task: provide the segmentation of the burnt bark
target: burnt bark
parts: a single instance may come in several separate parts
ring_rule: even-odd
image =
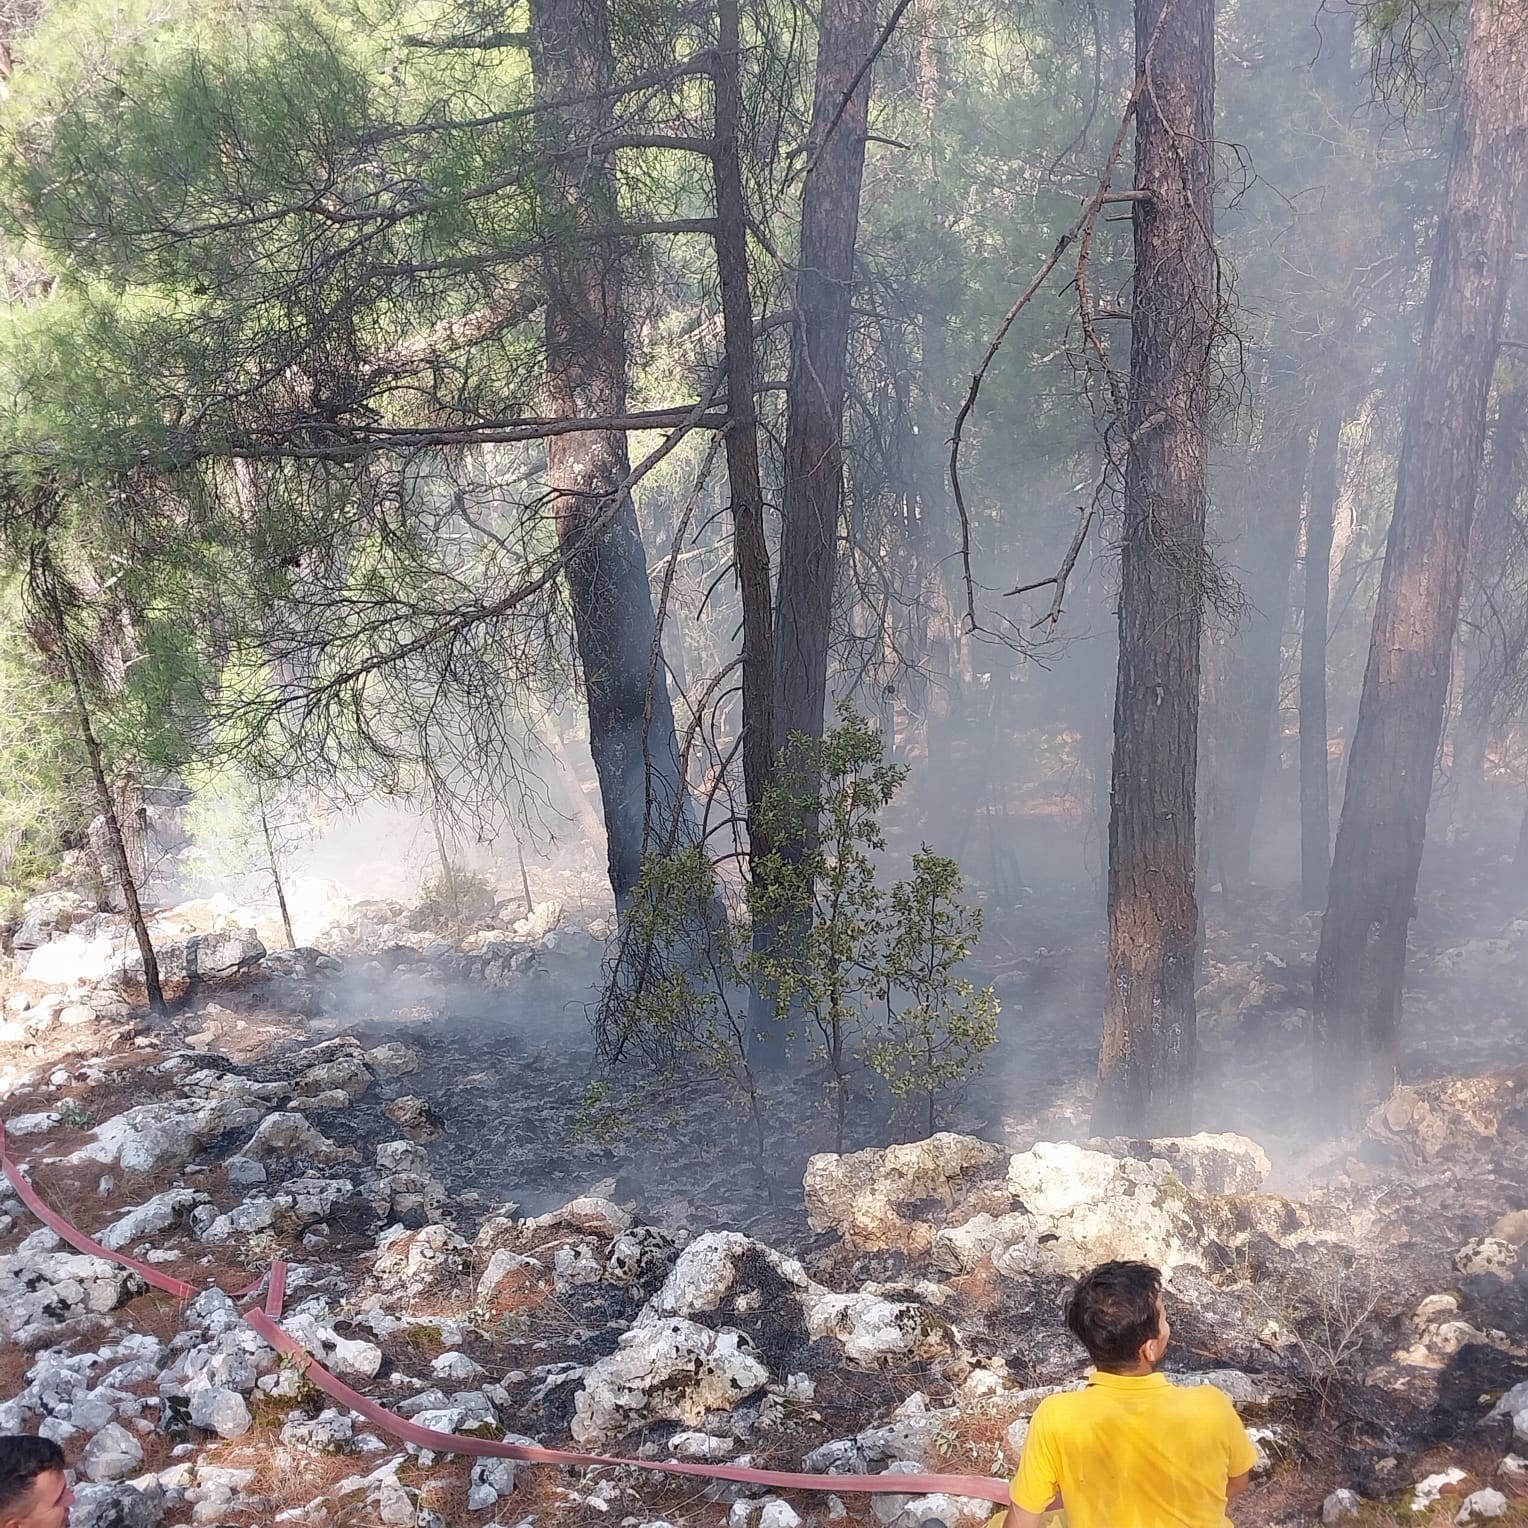
[[[550,436],[545,447],[558,543],[568,558],[566,574],[606,829],[609,877],[619,913],[626,909],[637,884],[650,829],[660,830],[686,810],[670,696],[660,663],[649,686],[656,627],[645,553],[631,496],[623,486],[631,471],[624,432],[595,430]],[[617,192],[611,154],[594,148],[574,159],[555,155],[544,186],[547,220],[546,387],[549,413],[556,418],[622,417],[627,413],[624,250],[609,232],[617,222]],[[613,65],[605,0],[531,0],[532,60],[538,97],[559,103],[551,130],[564,142],[596,144],[610,138]]]
[[[1195,879],[1195,796],[1206,501],[1206,381],[1217,318],[1211,155],[1214,108],[1213,0],[1136,0],[1136,67],[1145,80],[1136,113],[1133,314],[1120,598],[1120,646],[1115,707],[1108,883],[1108,986],[1093,1124],[1095,1134],[1169,1135],[1189,1129],[1195,1061],[1195,988],[1198,918]]]
[[[808,140],[795,288],[796,320],[789,371],[777,595],[775,604],[772,751],[777,758],[795,734],[820,739],[824,728],[831,617],[841,525],[843,465],[842,428],[855,253],[865,155],[871,70],[864,68],[874,37],[874,12],[867,0],[830,0],[821,13],[811,129]],[[786,1026],[778,1021],[770,993],[756,991],[752,1019],[766,1056],[783,1054]],[[805,937],[805,928],[780,928],[761,918],[755,922],[754,945],[760,955],[787,952]],[[776,848],[785,862],[799,865],[815,840],[815,821],[792,824]]]
[[[820,738],[824,724],[831,606],[837,567],[843,475],[842,424],[852,288],[870,92],[869,71],[845,97],[873,41],[873,11],[865,0],[833,0],[822,12],[796,279],[796,322],[788,381],[781,538],[776,612],[773,745],[778,753],[794,732]]]
[[[1303,908],[1314,910],[1325,906],[1331,847],[1329,799],[1329,732],[1327,710],[1327,657],[1333,528],[1339,489],[1339,455],[1343,420],[1341,407],[1331,406],[1322,412],[1311,455],[1306,526],[1299,677],[1299,710],[1301,898]]]
[[[1394,506],[1331,872],[1329,897],[1315,969],[1315,1092],[1332,1124],[1346,1126],[1393,1087],[1398,1073],[1399,1028],[1408,928],[1422,855],[1433,774],[1447,700],[1452,646],[1480,470],[1487,400],[1507,292],[1517,205],[1528,160],[1528,0],[1474,0],[1462,74],[1459,116],[1429,282],[1419,368],[1403,431]]]

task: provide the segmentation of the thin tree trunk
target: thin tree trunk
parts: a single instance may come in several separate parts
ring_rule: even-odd
[[[548,438],[547,467],[560,546],[569,556],[567,577],[607,836],[609,877],[619,913],[624,913],[639,881],[649,822],[666,825],[684,802],[670,696],[660,664],[648,694],[656,625],[644,551],[633,503],[621,486],[630,470],[625,433],[591,431]],[[617,220],[617,190],[610,152],[594,148],[575,160],[557,158],[546,187],[549,216],[563,222],[549,242],[546,322],[548,407],[553,417],[618,416],[626,413],[625,254],[608,232]],[[546,126],[564,142],[596,144],[610,134],[613,68],[607,7],[602,0],[531,0],[532,58],[538,95],[561,103],[555,123]],[[566,237],[574,227],[594,235],[588,243]]]
[[[1519,893],[1528,893],[1528,801],[1525,801],[1519,827],[1512,866],[1512,880]]]
[[[1469,561],[1472,571],[1474,620],[1463,668],[1467,674],[1454,733],[1452,776],[1456,792],[1456,809],[1466,824],[1478,815],[1485,789],[1486,760],[1501,687],[1509,677],[1510,655],[1503,650],[1500,609],[1501,579],[1513,556],[1515,506],[1522,486],[1524,441],[1528,434],[1528,383],[1518,380],[1500,388]]]
[[[824,728],[831,611],[837,564],[843,478],[842,423],[856,243],[865,152],[871,70],[864,69],[873,40],[874,12],[868,0],[829,0],[821,12],[811,131],[808,140],[795,291],[796,320],[788,379],[782,515],[775,625],[772,750],[777,758],[795,733],[820,739]],[[765,1037],[764,1052],[778,1057],[783,1051],[786,1025],[774,1021],[772,995],[756,992],[751,1023]],[[783,930],[762,919],[755,921],[755,950],[765,956],[800,943],[806,929]],[[816,824],[803,820],[777,848],[787,862],[800,864],[815,839]]]
[[[531,916],[536,911],[523,850],[523,846],[517,838],[515,846],[527,916]]]
[[[162,1019],[167,1013],[156,954],[153,948],[122,830],[72,645],[61,602],[50,584],[44,592],[51,609],[59,649],[67,672],[76,709],[76,715],[106,831],[108,845],[121,881],[128,919],[133,930],[143,964],[148,1007]]]
[[[286,899],[279,863],[262,790],[257,784],[257,801],[264,841],[266,847],[269,866],[288,948],[295,950],[297,945]]]
[[[1137,107],[1132,340],[1109,858],[1108,992],[1093,1123],[1094,1134],[1172,1135],[1189,1129],[1195,1061],[1195,988],[1198,914],[1195,881],[1194,825],[1206,497],[1207,368],[1216,325],[1211,152],[1214,112],[1214,0],[1136,0],[1136,67],[1147,79]]]
[[[1250,875],[1252,840],[1277,719],[1284,632],[1298,538],[1301,501],[1310,446],[1310,424],[1303,405],[1295,404],[1293,412],[1264,422],[1265,437],[1252,462],[1253,485],[1242,543],[1243,591],[1248,610],[1232,650],[1226,686],[1229,736],[1222,738],[1221,815],[1217,842],[1211,846],[1212,861],[1226,890],[1245,887]]]
[[[1330,855],[1329,773],[1329,737],[1327,713],[1327,656],[1332,538],[1339,487],[1339,458],[1343,412],[1332,397],[1320,420],[1311,459],[1304,568],[1299,680],[1300,812],[1301,831],[1301,906],[1312,911],[1325,906]]]
[[[569,803],[585,837],[592,846],[597,846],[602,839],[609,839],[605,824],[593,809],[569,754],[562,730],[562,718],[548,718],[544,736],[545,745],[557,763],[567,786]]]
[[[731,504],[736,572],[742,608],[742,717],[741,746],[751,854],[761,857],[767,850],[757,810],[772,774],[775,750],[772,719],[774,672],[770,571],[759,460],[754,315],[749,279],[746,205],[740,165],[741,59],[738,0],[718,0],[718,59],[713,71],[715,98],[715,144],[712,158],[717,224],[715,243],[723,316],[729,418],[724,440]]]
[[[1315,977],[1315,1087],[1331,1121],[1346,1126],[1393,1087],[1398,1072],[1400,1011],[1409,923],[1422,855],[1428,807],[1448,688],[1452,645],[1481,462],[1487,400],[1507,292],[1516,212],[1528,159],[1528,0],[1474,0],[1463,69],[1459,118],[1430,278],[1419,371],[1401,442],[1394,506],[1335,850]]]

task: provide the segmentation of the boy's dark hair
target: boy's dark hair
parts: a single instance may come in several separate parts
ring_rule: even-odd
[[[32,1435],[0,1435],[0,1513],[16,1505],[29,1493],[36,1478],[49,1471],[62,1471],[65,1467],[65,1457],[59,1445],[50,1439]]]
[[[1067,1326],[1087,1350],[1095,1365],[1101,1368],[1123,1367],[1137,1363],[1141,1347],[1157,1336],[1159,1329],[1158,1301],[1163,1283],[1159,1269],[1141,1262],[1113,1261],[1101,1264],[1084,1275],[1066,1301],[1064,1313]]]

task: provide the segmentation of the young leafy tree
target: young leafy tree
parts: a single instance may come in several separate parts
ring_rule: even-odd
[[[881,899],[876,883],[876,857],[886,848],[881,816],[905,777],[905,771],[885,761],[882,737],[867,719],[843,702],[838,724],[818,739],[797,732],[781,754],[760,810],[771,845],[788,845],[803,821],[818,824],[804,853],[778,847],[756,860],[749,898],[753,928],[790,929],[801,935],[760,948],[757,938],[749,967],[755,990],[769,993],[775,1006],[773,1025],[825,1064],[833,1099],[836,1149],[843,1150],[851,1079],[861,1063],[856,1042],[868,996]]]
[[[968,1080],[979,1069],[985,1052],[997,1042],[999,1006],[991,986],[979,988],[956,972],[974,951],[983,925],[982,910],[962,902],[963,880],[956,861],[925,850],[912,857],[912,875],[892,887],[886,902],[887,922],[875,963],[875,997],[885,1009],[872,1024],[865,1049],[868,1066],[887,1083],[895,1099],[921,1094],[926,1102],[925,1127],[930,1135],[936,1130],[936,1105],[941,1091]]]

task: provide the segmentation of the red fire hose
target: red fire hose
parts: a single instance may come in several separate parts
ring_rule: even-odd
[[[496,1441],[436,1431],[399,1416],[339,1380],[278,1324],[285,1301],[286,1263],[275,1259],[268,1273],[229,1297],[244,1300],[266,1285],[265,1307],[248,1309],[243,1320],[277,1351],[299,1358],[307,1381],[384,1433],[436,1453],[505,1458],[523,1462],[580,1467],[624,1467],[787,1490],[852,1494],[921,1495],[939,1493],[1009,1504],[1008,1482],[987,1477],[942,1475],[830,1475],[744,1468],[725,1465],[629,1459]],[[142,1261],[102,1246],[43,1202],[6,1150],[4,1127],[0,1121],[0,1169],[27,1208],[75,1249],[129,1268],[151,1286],[187,1302],[203,1291]]]

